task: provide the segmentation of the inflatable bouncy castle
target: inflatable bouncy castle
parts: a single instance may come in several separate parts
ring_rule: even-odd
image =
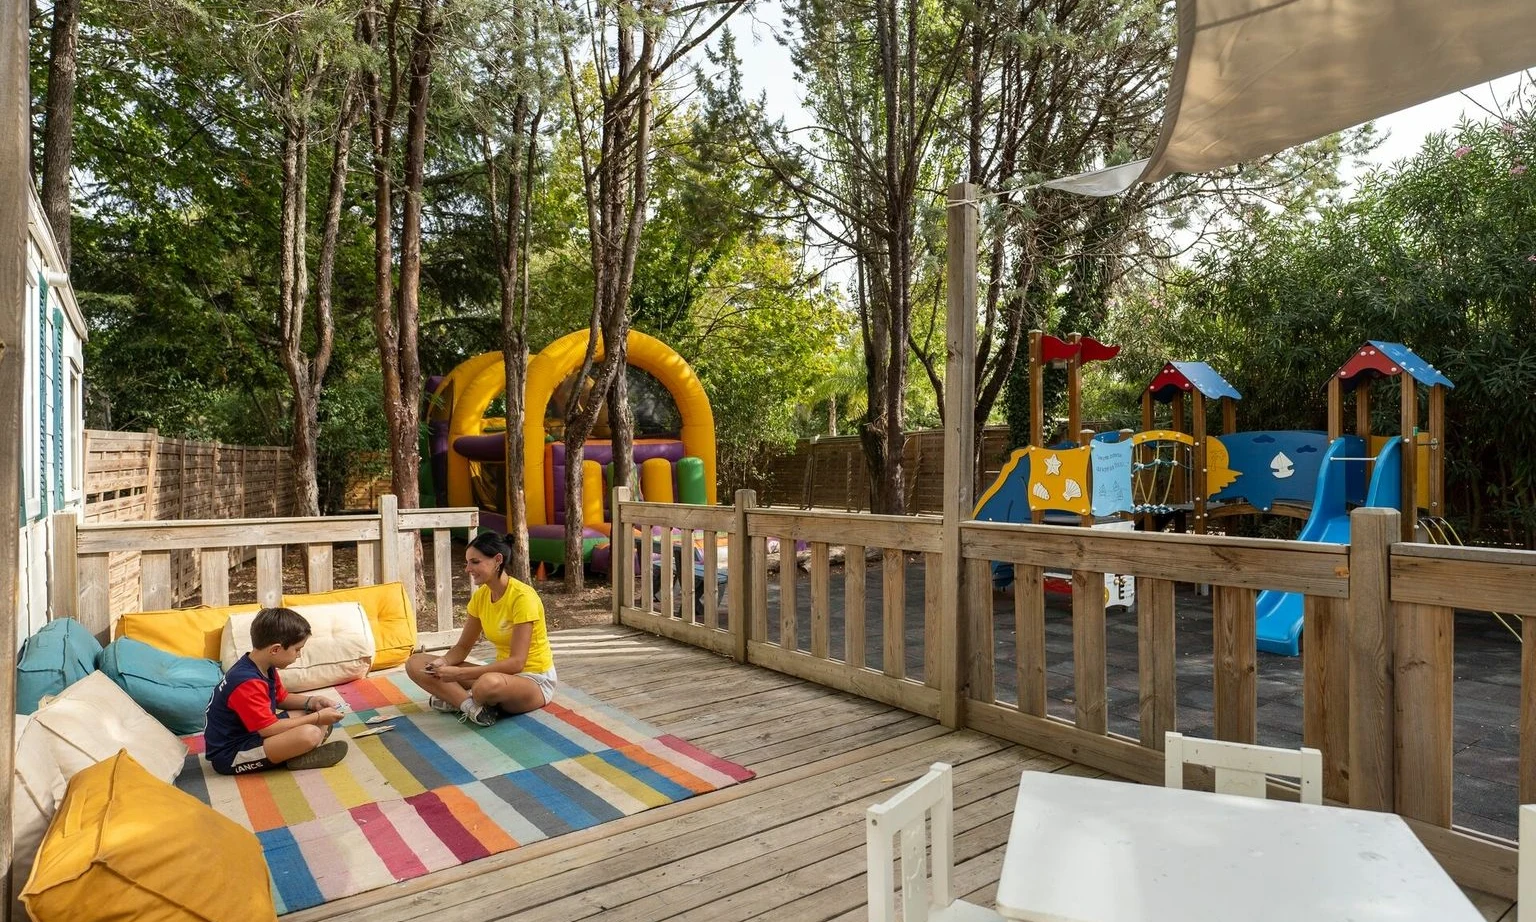
[[[631,331],[628,340],[628,390],[635,423],[633,459],[639,474],[638,494],[648,502],[716,503],[715,427],[709,401],[693,369],[671,347],[643,333]],[[506,423],[504,415],[505,370],[500,352],[472,356],[445,376],[430,379],[428,417],[433,492],[438,505],[480,507],[482,528],[506,532]],[[564,559],[565,412],[585,382],[577,380],[589,336],[583,329],[558,339],[530,359],[525,389],[523,479],[532,561],[559,565]],[[583,449],[584,555],[598,571],[607,569],[613,451],[604,410]]]

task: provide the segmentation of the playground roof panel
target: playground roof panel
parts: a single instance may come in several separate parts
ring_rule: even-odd
[[[1237,400],[1242,399],[1240,393],[1216,371],[1204,362],[1185,362],[1169,361],[1147,388],[1153,399],[1164,403],[1172,401],[1179,393],[1197,389],[1206,399],[1217,399],[1227,397]]]
[[[1359,382],[1406,372],[1419,383],[1428,386],[1439,385],[1454,389],[1454,384],[1430,364],[1403,344],[1383,341],[1366,341],[1336,374],[1345,390],[1354,388]]]

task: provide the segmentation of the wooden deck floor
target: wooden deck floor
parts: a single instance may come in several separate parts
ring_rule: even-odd
[[[991,905],[999,876],[1019,774],[1023,769],[1099,776],[1104,773],[972,731],[947,731],[933,721],[758,668],[742,666],[705,652],[625,629],[593,628],[552,634],[562,680],[758,773],[747,783],[284,917],[285,922],[378,922],[386,920],[561,922],[597,917],[614,922],[677,920],[688,922],[863,920],[865,916],[863,809],[921,775],[933,761],[955,765],[956,890],[974,902]],[[1510,901],[1469,893],[1489,920],[1515,921]]]

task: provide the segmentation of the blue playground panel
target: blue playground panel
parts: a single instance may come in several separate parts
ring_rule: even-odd
[[[1236,480],[1212,496],[1211,500],[1218,503],[1245,500],[1260,511],[1269,511],[1277,500],[1304,503],[1314,498],[1323,457],[1329,446],[1326,432],[1302,430],[1240,432],[1216,437],[1227,450],[1229,467],[1238,473]],[[1358,500],[1363,490],[1350,490],[1351,498]],[[1363,487],[1363,478],[1356,472],[1356,484]]]

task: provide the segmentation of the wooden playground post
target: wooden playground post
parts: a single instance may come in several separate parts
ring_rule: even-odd
[[[1368,380],[1360,379],[1355,389],[1356,434],[1366,442],[1366,452],[1370,451],[1369,442],[1372,434],[1371,417],[1371,401]]]
[[[1354,391],[1355,397],[1356,423],[1355,422],[1356,435],[1362,439],[1364,446],[1363,455],[1366,459],[1363,463],[1365,482],[1369,483],[1373,468],[1371,440],[1372,435],[1370,381],[1362,377],[1357,379]]]
[[[1444,474],[1445,456],[1443,447],[1446,435],[1445,428],[1445,387],[1437,383],[1429,389],[1429,423],[1428,474],[1429,498],[1428,511],[1431,516],[1442,516],[1444,512]]]
[[[1067,360],[1068,390],[1068,429],[1069,437],[1075,437],[1081,430],[1081,358],[1080,345],[1083,334],[1074,332],[1067,337],[1067,342],[1074,347],[1072,353]]]
[[[1191,391],[1193,436],[1192,459],[1193,464],[1192,481],[1194,523],[1193,530],[1194,534],[1206,534],[1206,498],[1207,468],[1206,446],[1207,432],[1206,408],[1203,394],[1198,387]]]
[[[1032,330],[1029,335],[1030,389],[1030,447],[1040,447],[1044,446],[1043,395],[1043,332],[1039,330]],[[1044,511],[1032,510],[1030,514],[1031,522],[1040,525],[1044,520]]]
[[[1223,434],[1230,435],[1236,432],[1236,401],[1229,397],[1225,396],[1220,399],[1223,421]]]
[[[1176,393],[1174,397],[1170,402],[1171,416],[1171,426],[1174,431],[1185,432],[1187,428],[1186,414],[1183,394]],[[1170,489],[1167,494],[1169,501],[1176,505],[1180,505],[1188,499],[1187,494],[1188,490],[1185,479],[1178,476],[1176,470],[1171,475]],[[1193,451],[1191,451],[1191,461],[1195,460]]]
[[[1340,380],[1337,373],[1329,380],[1327,388],[1328,398],[1327,425],[1329,443],[1343,435],[1343,424],[1342,389]]]
[[[1092,485],[1092,466],[1090,462],[1088,469],[1088,482],[1083,485],[1090,503],[1089,512],[1081,515],[1081,525],[1085,527],[1092,527],[1094,523],[1094,517],[1091,507]],[[1084,429],[1079,432],[1079,445],[1084,446],[1091,446],[1095,434],[1093,429]]]
[[[1418,423],[1417,380],[1405,369],[1400,373],[1401,387],[1400,437],[1403,441],[1401,456],[1402,484],[1402,497],[1401,540],[1411,542],[1415,540],[1417,520],[1417,434]]]
[[[944,395],[944,492],[942,546],[943,588],[939,640],[940,721],[949,728],[963,727],[965,697],[967,616],[990,620],[990,593],[985,594],[987,612],[966,612],[966,572],[960,543],[960,524],[972,514],[975,457],[974,428],[978,222],[978,185],[958,182],[949,188],[947,212],[947,360]],[[1038,355],[1039,337],[1031,335],[1032,354]],[[1034,388],[1031,401],[1039,399],[1039,387]]]
[[[1150,431],[1154,429],[1155,413],[1155,402],[1149,385],[1142,393],[1142,432]],[[1141,513],[1142,530],[1150,532],[1155,531],[1155,515],[1150,511]],[[1133,462],[1132,481],[1133,507],[1135,500],[1135,487],[1138,475],[1135,465],[1138,452],[1134,447],[1132,453]],[[1155,468],[1152,475],[1149,479],[1146,494],[1143,498],[1150,501],[1152,486],[1155,482]],[[1145,457],[1143,452],[1140,457]]]
[[[1043,446],[1044,442],[1043,423],[1043,379],[1042,330],[1032,330],[1029,334],[1029,354],[1030,398],[1031,402],[1029,444],[1036,447]]]

